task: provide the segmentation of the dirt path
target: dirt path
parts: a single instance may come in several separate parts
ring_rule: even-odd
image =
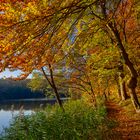
[[[128,115],[126,111],[121,107],[117,104],[111,101],[108,101],[106,104],[108,113],[108,117],[114,120],[114,119],[119,123],[117,127],[113,130],[114,136],[109,140],[140,140],[140,114],[137,115],[137,117],[134,117],[134,115]]]

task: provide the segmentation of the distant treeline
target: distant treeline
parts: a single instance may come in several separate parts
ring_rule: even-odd
[[[0,79],[0,101],[5,100],[21,99],[39,98],[42,98],[46,96],[40,91],[36,91],[36,92],[31,91],[31,89],[27,87],[27,83],[31,80],[29,79],[28,79],[20,81],[15,81],[8,79]]]

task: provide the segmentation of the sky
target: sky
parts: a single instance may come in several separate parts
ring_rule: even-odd
[[[5,71],[0,73],[0,79],[3,78],[16,77],[20,75],[21,73],[22,72],[18,70],[11,72],[7,69]],[[30,76],[27,78],[31,78],[31,74]]]

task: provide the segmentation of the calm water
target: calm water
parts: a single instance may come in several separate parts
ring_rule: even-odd
[[[49,104],[51,104],[51,105],[57,102],[56,101],[55,99],[49,99],[49,100],[45,98],[41,99],[32,99],[18,100],[8,101],[0,102],[0,134],[2,133],[3,129],[4,128],[9,126],[11,121],[12,121],[12,118],[22,112],[21,111],[21,109],[23,114],[24,112],[24,115],[29,115],[36,112],[37,111],[39,111],[45,107]],[[62,101],[64,101],[68,99],[69,98],[61,98]]]
[[[19,114],[19,111],[18,110],[14,111],[16,110],[12,111],[7,111],[6,109],[6,111],[2,109],[0,111],[0,133],[2,133],[3,129],[4,128],[8,127],[10,123],[11,122],[13,117]],[[23,110],[24,115],[29,115],[33,113],[35,111],[31,110]]]
[[[22,111],[23,114],[25,115],[29,115],[44,108],[47,104],[54,104],[55,102],[55,100],[50,100],[52,101],[48,100],[50,101],[43,99],[38,100],[32,99],[34,100],[29,99],[31,100],[18,100],[10,101],[0,102],[0,135],[3,131],[3,127],[4,128],[9,126],[11,121],[12,121],[12,118],[18,115]]]

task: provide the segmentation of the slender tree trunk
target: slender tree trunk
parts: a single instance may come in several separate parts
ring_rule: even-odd
[[[132,103],[136,111],[138,111],[139,110],[140,112],[140,102],[139,104],[138,98],[136,93],[137,79],[135,77],[131,77],[130,81],[129,79],[128,85],[130,93]]]
[[[97,106],[96,102],[96,98],[91,84],[91,92],[92,96],[91,94],[93,102],[95,107]]]
[[[61,100],[56,86],[54,80],[53,76],[53,72],[50,64],[49,63],[49,67],[51,80],[49,79],[45,72],[43,68],[42,69],[44,75],[46,79],[52,88],[54,92],[58,103],[60,107],[63,111],[65,111]]]
[[[59,105],[62,109],[64,112],[64,108],[61,100],[57,89],[54,83],[53,85],[53,89],[56,96],[57,101]]]
[[[104,90],[103,95],[106,101],[108,100],[106,93],[106,90],[105,92]]]
[[[140,109],[140,105],[137,97],[135,91],[135,89],[130,89],[131,91],[130,92],[134,94],[130,94],[132,103],[133,103],[133,105],[135,108],[135,110],[139,112],[140,110],[139,111],[137,110]]]
[[[88,75],[87,76],[88,79],[91,92],[92,100],[94,104],[95,108],[97,105],[96,96],[95,95],[91,81]]]
[[[118,96],[121,100],[121,93],[120,86],[121,85],[117,84],[118,92]]]
[[[51,79],[52,86],[56,96],[57,100],[57,101],[59,104],[59,105],[62,109],[64,112],[64,108],[62,102],[60,98],[60,96],[58,92],[57,88],[54,81],[53,72],[51,65],[49,63],[49,67]]]
[[[120,88],[119,79],[118,75],[115,75],[115,79],[117,86],[118,94],[118,98],[121,98],[121,92]]]
[[[125,83],[123,80],[121,83],[120,81],[120,87],[121,95],[121,99],[124,100],[128,99],[128,94],[127,96]]]
[[[140,104],[138,100],[138,98],[135,91],[137,86],[137,80],[138,76],[137,72],[134,67],[132,62],[131,62],[125,49],[123,45],[118,31],[117,28],[116,24],[114,24],[114,27],[112,23],[110,23],[108,24],[110,28],[114,34],[115,37],[118,44],[119,49],[126,65],[128,69],[130,72],[131,76],[129,81],[128,86],[129,89],[132,102],[133,105],[136,111],[140,109]]]
[[[126,90],[126,85],[124,79],[125,78],[123,65],[121,62],[118,67],[119,72],[118,76],[119,74],[119,83],[121,98],[122,100],[126,100],[128,97]]]

